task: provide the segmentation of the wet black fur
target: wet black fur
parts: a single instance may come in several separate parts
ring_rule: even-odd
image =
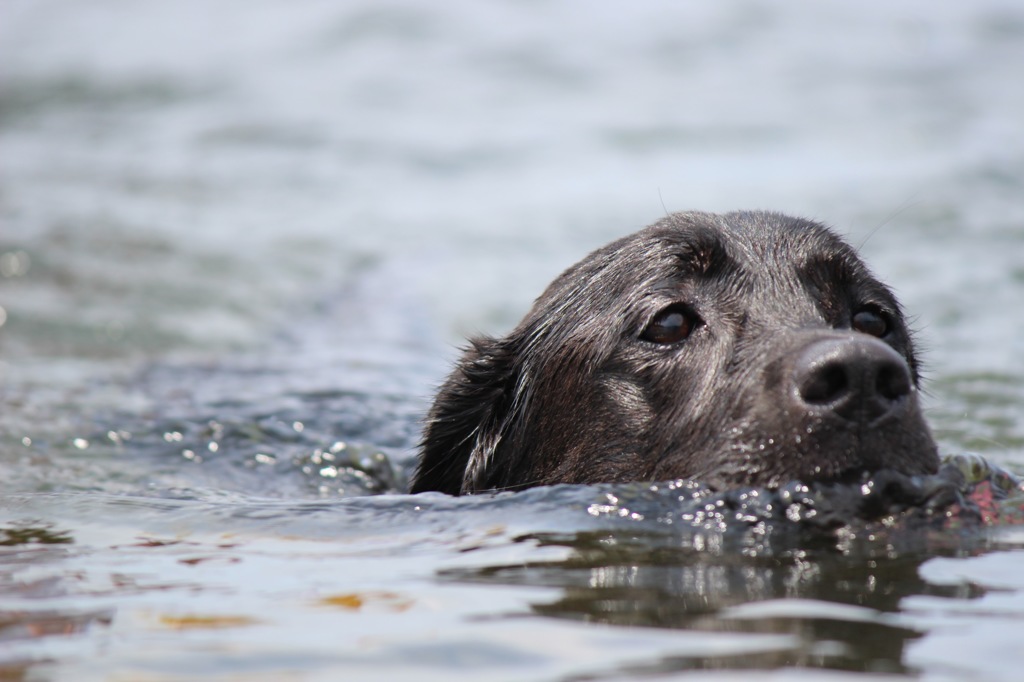
[[[744,212],[727,214],[679,213],[597,250],[556,278],[521,322],[506,338],[475,338],[441,389],[427,418],[420,462],[410,490],[457,494],[549,484],[697,478],[715,485],[775,485],[794,479],[831,480],[859,471],[889,467],[906,474],[933,473],[938,465],[936,449],[917,403],[918,361],[900,307],[890,290],[872,276],[851,247],[819,223],[769,213]],[[882,340],[904,359],[914,387],[892,414],[872,425],[839,424],[827,416],[786,406],[787,379],[797,353],[815,340],[864,336],[850,328],[852,315],[865,305],[882,313],[890,327]],[[654,314],[678,302],[691,308],[702,322],[688,338],[676,344],[658,345],[639,338]]]

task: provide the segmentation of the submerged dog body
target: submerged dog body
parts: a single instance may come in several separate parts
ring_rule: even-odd
[[[437,396],[426,422],[421,459],[410,490],[458,494],[560,483],[585,483],[696,478],[716,486],[778,484],[792,480],[834,480],[885,467],[913,475],[937,471],[937,450],[917,403],[918,361],[900,307],[890,290],[873,277],[851,248],[821,224],[770,213],[745,212],[728,214],[680,213],[599,249],[555,279],[508,337],[474,339]]]

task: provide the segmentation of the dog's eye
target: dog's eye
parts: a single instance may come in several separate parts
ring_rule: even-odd
[[[699,318],[685,306],[679,304],[675,304],[659,312],[651,321],[640,335],[641,340],[659,344],[672,344],[683,340],[690,336],[697,325]]]
[[[855,313],[852,318],[851,325],[854,330],[863,333],[879,338],[882,338],[888,334],[890,330],[890,326],[886,316],[873,308],[863,308]]]

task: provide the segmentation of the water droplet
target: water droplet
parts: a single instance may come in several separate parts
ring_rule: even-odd
[[[253,457],[257,463],[264,464],[273,464],[276,462],[276,458],[274,456],[262,453],[258,453]]]
[[[297,421],[293,422],[292,427],[296,432],[300,433],[304,431],[304,424],[300,421]]]
[[[219,444],[215,441],[211,441],[207,446],[209,451],[214,453],[218,452],[219,448]]]
[[[89,441],[84,438],[75,438],[72,442],[74,447],[81,450],[89,447]]]
[[[30,447],[32,445],[32,441],[30,437],[26,436],[21,439],[22,444],[26,447]]]

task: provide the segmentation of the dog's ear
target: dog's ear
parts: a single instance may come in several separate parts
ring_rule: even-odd
[[[511,421],[511,414],[517,382],[516,376],[514,342],[507,339],[478,338],[473,340],[440,390],[428,415],[421,445],[420,461],[412,481],[410,492],[438,491],[454,495],[471,492],[484,485],[495,453]]]

